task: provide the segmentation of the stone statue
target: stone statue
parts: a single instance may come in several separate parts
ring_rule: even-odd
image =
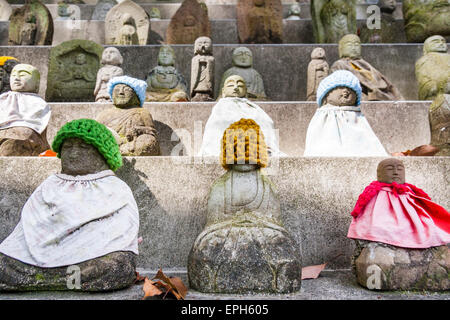
[[[405,166],[401,160],[394,158],[390,158],[379,162],[377,169],[377,181],[373,181],[361,194],[351,214],[353,218],[349,228],[347,237],[355,240],[356,246],[352,263],[359,284],[373,290],[430,290],[434,291],[449,290],[448,271],[450,267],[450,214],[444,208],[433,202],[425,192],[412,184],[405,183]]]
[[[436,35],[437,36],[432,36],[426,39],[423,50],[424,54],[415,64],[415,72],[419,87],[419,100],[434,100],[438,94],[443,93],[450,94],[450,55],[447,51],[447,44],[445,40],[442,36]]]
[[[353,33],[355,35],[357,30],[356,23],[356,9],[355,0],[311,0],[311,13],[313,24],[314,35],[317,43],[337,43],[344,35]]]
[[[331,71],[333,72],[337,70],[346,70],[351,72],[359,79],[362,89],[363,94],[362,99],[364,101],[391,100],[404,100],[404,98],[396,87],[382,74],[369,63],[362,58],[361,53],[361,43],[359,37],[353,34],[348,34],[339,41],[339,55],[340,59],[331,66]]]
[[[214,101],[214,72],[215,60],[212,54],[213,47],[211,39],[207,37],[200,37],[195,42],[194,48],[195,54],[192,60],[191,67],[191,101]]]
[[[10,81],[11,90],[0,95],[0,156],[37,156],[49,148],[46,136],[46,130],[51,114],[50,106],[38,95],[40,80],[40,74],[36,67],[26,64],[18,64],[12,69]]]
[[[38,0],[29,0],[26,4],[18,8],[14,9],[10,17],[9,36],[8,45],[14,46],[15,45],[51,45],[53,36],[53,19],[48,9]]]
[[[232,55],[232,63],[233,67],[225,71],[222,77],[219,93],[223,88],[223,84],[228,77],[232,75],[238,75],[244,78],[245,82],[247,86],[247,97],[251,100],[266,100],[267,98],[264,89],[264,85],[262,77],[253,67],[253,56],[251,50],[245,47],[239,47],[234,49]]]
[[[150,113],[147,109],[142,108],[145,100],[145,94],[147,85],[145,81],[136,79],[127,76],[113,77],[108,84],[108,90],[115,107],[104,111],[99,114],[96,120],[101,123],[107,126],[115,135],[119,145],[122,156],[155,156],[160,155],[160,149],[158,141],[156,129],[154,127],[153,119]]]
[[[0,72],[1,76],[0,85],[0,94],[11,90],[10,83],[10,77],[12,70],[16,65],[20,63],[16,58],[12,57],[4,57],[7,58],[4,62],[2,66],[0,66]]]
[[[71,14],[72,16],[73,12],[69,11],[69,5],[66,3],[61,1],[61,2],[58,3],[58,7],[57,12],[58,16],[57,20],[67,20],[71,19],[74,20],[75,18],[74,16],[72,19]]]
[[[97,77],[96,85],[94,90],[95,100],[97,102],[106,103],[110,103],[111,101],[107,88],[108,81],[114,77],[123,75],[123,70],[121,66],[123,62],[123,58],[118,49],[114,47],[108,47],[103,51],[101,63],[104,66],[98,70]]]
[[[104,48],[100,45],[92,41],[76,39],[64,42],[50,50],[50,57],[46,96],[47,101],[56,102],[86,102],[95,101],[94,90],[96,86],[96,76],[100,67],[100,61]]]
[[[219,101],[213,108],[210,116],[205,126],[202,144],[200,149],[199,156],[218,156],[220,149],[220,143],[224,130],[231,124],[243,118],[248,118],[253,120],[258,123],[261,129],[264,134],[266,143],[271,156],[284,156],[285,154],[279,150],[278,136],[274,126],[273,120],[267,115],[261,107],[245,98],[247,95],[246,83],[242,77],[237,75],[232,75],[226,79]]]
[[[380,28],[368,29],[366,22],[361,29],[360,36],[361,41],[365,43],[392,43],[396,42],[395,31],[396,26],[394,17],[393,13],[396,9],[397,5],[396,0],[380,0],[378,3],[381,12],[380,23]]]
[[[447,0],[404,0],[402,4],[406,36],[408,42],[421,43],[427,38],[433,35],[440,35],[446,37],[449,41],[450,33],[450,2]]]
[[[150,31],[150,20],[148,15],[142,7],[130,0],[124,0],[116,5],[108,11],[105,20],[105,44],[114,45],[135,44],[144,45],[148,44]]]
[[[114,171],[122,165],[122,159],[116,141],[111,133],[106,127],[91,119],[78,119],[65,124],[58,132],[52,145],[53,149],[61,160],[61,173],[50,175],[33,193],[22,208],[20,222],[14,230],[0,245],[0,291],[72,290],[77,291],[108,291],[130,287],[136,280],[136,257],[138,249],[139,214],[136,202],[130,189],[127,184],[114,175]],[[67,274],[73,274],[77,269],[81,278],[68,286]]]
[[[441,94],[435,99],[430,107],[429,112],[429,117],[431,133],[431,140],[430,144],[440,150],[434,155],[439,156],[450,156],[450,94]]]
[[[239,43],[282,43],[283,39],[282,8],[281,0],[239,0],[237,4],[237,22]]]
[[[104,21],[106,18],[108,11],[112,9],[118,2],[115,0],[99,0],[96,5],[93,13],[91,17],[91,20],[99,20]]]
[[[328,76],[329,72],[329,66],[326,60],[326,55],[324,49],[319,47],[314,49],[311,54],[311,61],[308,66],[307,75],[307,101],[315,101],[317,97],[316,96],[317,89],[320,83],[324,78]]]
[[[147,86],[147,96],[146,101],[153,102],[170,102],[187,101],[189,100],[186,81],[179,71],[175,67],[175,51],[169,46],[162,46],[159,51],[158,60],[158,65],[150,71],[146,78]]]
[[[280,204],[272,183],[260,170],[268,164],[268,155],[262,131],[256,122],[250,119],[241,119],[231,125],[223,132],[218,153],[221,149],[221,164],[227,172],[214,182],[209,194],[207,208],[207,220],[205,228],[196,239],[188,256],[188,272],[190,287],[198,291],[212,293],[242,293],[247,292],[286,293],[300,291],[301,281],[301,257],[298,247],[293,239],[282,225]]]
[[[10,17],[12,12],[12,8],[10,4],[5,0],[0,0],[0,21],[8,21]]]
[[[150,16],[150,20],[160,20],[161,18],[161,14],[159,9],[155,7],[151,8],[149,15]]]
[[[211,28],[206,7],[204,7],[196,0],[184,0],[179,8],[172,18],[166,32],[166,44],[193,44],[197,38],[202,36],[211,37]]]
[[[307,131],[304,156],[358,157],[383,156],[388,155],[383,146],[373,131],[370,125],[362,112],[360,107],[362,92],[360,84],[358,80],[351,72],[344,70],[340,70],[333,73],[320,82],[317,92],[317,103],[319,107],[310,122]]]
[[[290,6],[288,13],[288,18],[287,16],[286,20],[301,20],[300,16],[301,10],[300,4],[297,1]]]

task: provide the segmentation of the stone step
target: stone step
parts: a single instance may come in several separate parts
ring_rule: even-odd
[[[353,241],[346,237],[351,218],[351,213],[359,195],[370,182],[376,179],[376,169],[381,157],[354,158],[301,157],[272,158],[270,167],[264,170],[275,185],[281,206],[283,224],[293,237],[302,253],[304,266],[333,261],[326,267],[333,269],[350,268],[350,258],[354,249]],[[140,213],[140,235],[144,238],[139,247],[138,267],[150,270],[182,269],[187,267],[187,257],[194,241],[205,225],[207,210],[207,199],[211,185],[225,172],[214,158],[178,157],[124,157],[124,166],[117,171],[117,175],[129,185],[136,199]],[[20,219],[20,210],[34,190],[50,175],[60,171],[60,160],[56,158],[18,157],[0,157],[0,243],[10,234]],[[450,210],[450,157],[405,157],[406,181],[424,190],[437,203]]]
[[[388,152],[394,152],[405,151],[430,142],[430,129],[428,115],[429,101],[407,101],[405,102],[363,102],[362,109],[373,129]],[[144,107],[148,109],[152,115],[158,135],[162,155],[185,155],[192,156],[197,155],[202,142],[203,131],[215,102],[205,103],[184,103],[145,103]],[[317,104],[313,102],[259,102],[258,103],[274,121],[274,125],[279,133],[280,149],[289,156],[302,156],[304,151],[307,128],[317,108]],[[113,106],[108,104],[88,103],[51,103],[52,113],[47,132],[48,141],[51,144],[56,133],[66,122],[81,118],[96,118],[100,112]]]
[[[266,93],[272,101],[306,101],[307,67],[310,61],[311,52],[315,47],[320,46],[324,48],[330,65],[338,59],[338,48],[336,44],[285,44],[279,45],[268,44],[264,45],[245,45],[253,51],[254,68],[262,75]],[[423,44],[392,44],[384,45],[362,44],[362,56],[389,79],[400,91],[407,100],[416,100],[418,96],[418,88],[415,77],[415,62],[423,55]],[[157,63],[157,57],[160,46],[152,45],[144,46],[117,46],[124,58],[123,70],[125,74],[144,80],[148,73]],[[0,55],[14,56],[24,63],[32,64],[38,68],[41,74],[40,95],[44,97],[47,83],[48,63],[51,46],[0,46]],[[217,97],[222,74],[231,66],[231,59],[232,51],[240,45],[235,44],[231,45],[214,45],[215,69],[215,88]],[[193,55],[193,45],[173,45],[176,55],[176,67],[183,74],[189,85],[191,62]]]

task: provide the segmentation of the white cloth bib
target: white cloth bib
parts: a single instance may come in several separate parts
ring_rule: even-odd
[[[317,109],[308,127],[305,147],[304,156],[314,156],[349,157],[356,156],[360,157],[369,156],[388,156],[388,154],[370,126],[367,120],[358,107],[349,106],[345,107],[334,106],[327,104]]]
[[[138,243],[139,217],[138,208],[132,193],[127,184],[115,176],[111,170],[106,170],[98,173],[80,176],[73,176],[62,174],[53,175],[47,178],[33,193],[23,207],[21,219],[12,234],[0,244],[0,252],[19,261],[40,267],[57,267],[71,265],[99,257],[115,251],[131,251],[138,254]]]

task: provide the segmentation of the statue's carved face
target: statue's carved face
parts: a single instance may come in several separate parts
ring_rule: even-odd
[[[405,183],[405,168],[403,162],[397,159],[391,158],[393,159],[387,159],[380,162],[377,169],[377,181],[385,183],[391,183],[395,181],[396,183],[403,184]]]
[[[117,84],[114,88],[112,93],[113,103],[116,107],[121,108],[131,107],[140,105],[139,100],[135,92],[132,88],[127,85],[123,84]]]
[[[123,64],[123,59],[118,49],[114,47],[108,47],[103,51],[101,64],[117,65],[116,66]]]
[[[200,37],[196,39],[195,43],[195,47],[194,49],[195,53],[206,54],[208,54],[212,52],[212,42],[210,38],[206,37]]]
[[[289,10],[289,15],[300,15],[301,9],[300,5],[297,3],[293,3],[295,4],[292,4]]]
[[[447,51],[447,44],[445,38],[441,36],[437,35],[435,36],[429,37],[425,42],[424,44],[426,53],[433,52],[441,52],[446,53]]]
[[[170,48],[166,47],[162,47],[159,52],[158,59],[158,64],[162,66],[173,66],[175,63],[175,58],[174,54]]]
[[[243,78],[239,76],[235,75],[227,78],[224,84],[222,95],[224,97],[237,97],[242,98],[246,96],[247,92],[247,90],[245,82]]]
[[[187,17],[186,18],[184,22],[184,26],[194,26],[196,24],[196,20],[194,16],[190,15]]]
[[[320,48],[316,48],[312,51],[311,56],[312,59],[325,59],[325,51],[324,49],[319,47]]]
[[[86,56],[82,53],[81,53],[76,56],[75,63],[78,65],[84,65],[86,62]]]
[[[240,48],[237,48],[233,51],[232,60],[234,66],[243,67],[251,67],[253,62],[252,56],[252,52],[247,48],[243,47],[238,47]]]
[[[361,58],[361,43],[359,37],[355,35],[347,35],[343,37],[339,43],[339,54],[341,58],[344,57],[348,57],[353,59],[357,59]]]
[[[39,85],[40,79],[39,71],[31,65],[23,64],[17,64],[13,69],[11,73],[10,80],[10,86],[12,91],[21,92],[28,92],[37,93],[39,89]]]
[[[352,106],[356,105],[357,96],[355,92],[351,89],[347,87],[341,86],[335,88],[328,93],[323,100],[323,103],[326,104],[327,103],[336,106]]]
[[[63,143],[60,151],[61,157],[61,163],[62,173],[75,176],[76,175],[83,175],[96,173],[105,170],[109,169],[105,159],[98,151],[97,148],[90,144],[79,138],[67,138]]]

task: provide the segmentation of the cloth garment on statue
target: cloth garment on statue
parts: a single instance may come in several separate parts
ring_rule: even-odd
[[[51,115],[51,108],[38,94],[9,91],[0,95],[0,108],[2,112],[0,114],[0,130],[13,127],[28,127],[40,134],[46,129]]]
[[[355,239],[369,240],[407,248],[426,248],[443,245],[450,243],[450,214],[444,208],[433,202],[425,192],[410,184],[400,184],[394,183],[390,184],[373,181],[359,197],[352,214],[353,218],[349,228],[347,237]]]
[[[71,265],[99,257],[118,251],[131,251],[138,255],[138,243],[139,217],[138,208],[132,193],[127,184],[115,176],[112,170],[106,170],[97,173],[79,176],[73,176],[62,174],[55,174],[46,179],[33,193],[23,207],[21,219],[12,234],[0,244],[0,252],[19,261],[36,266],[50,268]]]
[[[226,97],[220,99],[217,104],[213,107],[211,114],[206,124],[199,156],[219,156],[222,149],[222,140],[225,130],[233,123],[239,121],[241,118],[254,120],[260,127],[264,136],[264,139],[267,145],[270,156],[286,156],[279,149],[278,137],[272,120],[265,112],[262,108],[245,98]]]
[[[343,156],[347,157],[356,156],[388,156],[387,152],[373,131],[370,125],[365,117],[362,113],[360,107],[350,106],[335,106],[327,104],[317,109],[308,127],[307,132],[304,156]]]

